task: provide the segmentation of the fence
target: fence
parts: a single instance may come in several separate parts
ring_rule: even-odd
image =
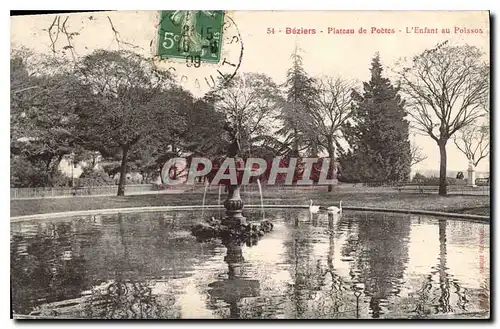
[[[47,187],[43,188],[10,188],[10,195],[11,199],[38,198],[78,197],[81,196],[112,196],[117,194],[118,186],[116,185],[108,185],[104,186],[93,186],[70,188],[72,187],[54,188]],[[194,193],[203,192],[205,184],[201,183],[197,183],[195,184],[187,185],[183,184],[177,185],[169,185],[169,186],[153,184],[135,184],[125,185],[125,195],[138,194],[154,194],[169,193],[173,194],[178,193]],[[217,186],[210,186],[210,192],[217,188]]]
[[[64,197],[77,196],[106,195],[116,195],[118,187],[117,185],[110,185],[106,186],[100,186],[69,188],[10,188],[10,199]],[[390,190],[408,193],[437,193],[439,188],[437,185],[428,185],[412,183],[395,185],[381,184],[377,182],[369,182],[367,183],[339,183],[334,189],[351,189],[354,191],[368,191],[372,190],[376,192],[382,188]],[[136,194],[173,193],[203,193],[205,187],[205,183],[197,183],[193,185],[178,185],[166,186],[151,184],[147,184],[125,185],[125,195]],[[262,184],[263,191],[280,193],[284,196],[291,194],[301,193],[313,190],[316,191],[326,191],[328,187],[324,185],[299,186],[295,185],[270,185]],[[482,185],[474,187],[467,186],[463,184],[448,184],[448,194],[476,195],[490,196],[490,185]],[[260,192],[257,184],[250,184],[241,186],[241,193],[252,195]],[[218,193],[219,186],[213,185],[209,185],[207,193]],[[225,187],[221,186],[221,193],[226,194]]]
[[[30,198],[49,198],[54,197],[77,196],[100,195],[114,195],[117,193],[118,185],[107,185],[105,186],[96,186],[72,188],[68,187],[60,188],[52,188],[48,187],[40,188],[10,188],[10,195],[11,199]],[[141,184],[137,185],[125,185],[125,193],[133,193],[151,191],[155,191],[155,185],[149,184]]]
[[[473,195],[477,195],[490,196],[490,185],[479,185],[474,187],[463,184],[447,184],[447,190],[448,194]],[[440,190],[438,185],[430,185],[414,183],[409,183],[409,184],[397,186],[398,191],[401,192],[426,193],[436,193]]]

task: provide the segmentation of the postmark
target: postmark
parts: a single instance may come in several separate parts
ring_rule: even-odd
[[[179,84],[196,93],[202,94],[214,88],[225,85],[235,76],[241,64],[243,56],[243,42],[239,29],[229,13],[220,11],[160,11],[157,17],[157,34],[151,43],[155,64],[159,69],[166,70],[173,74]]]

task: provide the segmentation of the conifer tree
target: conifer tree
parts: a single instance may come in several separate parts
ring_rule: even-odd
[[[282,107],[279,117],[283,122],[283,126],[278,132],[278,134],[285,137],[285,144],[288,144],[291,149],[291,156],[299,156],[301,149],[309,148],[312,153],[317,153],[318,146],[314,144],[314,139],[309,137],[302,124],[303,117],[303,113],[308,111],[314,104],[316,93],[314,88],[315,82],[314,78],[310,77],[304,69],[302,62],[302,58],[299,53],[300,49],[296,47],[294,52],[291,57],[293,63],[291,68],[287,72],[287,78],[284,85],[286,89],[286,100]]]
[[[392,85],[389,79],[383,77],[383,71],[378,52],[372,60],[370,81],[364,83],[364,90],[362,95],[353,90],[353,98],[356,104],[356,108],[352,123],[346,126],[344,133],[351,150],[343,154],[341,164],[344,169],[344,176],[354,180],[369,182],[379,182],[390,183],[409,179],[411,167],[411,151],[409,139],[409,122],[405,119],[406,113],[404,107],[404,103],[399,94],[399,88]]]

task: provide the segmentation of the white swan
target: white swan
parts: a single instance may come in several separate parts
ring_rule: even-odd
[[[319,208],[321,207],[317,206],[313,206],[313,200],[310,200],[310,202],[309,209],[311,213],[315,213],[319,212]]]
[[[328,207],[327,210],[329,213],[333,213],[340,214],[342,213],[342,201],[340,201],[339,206],[340,207],[332,206]]]

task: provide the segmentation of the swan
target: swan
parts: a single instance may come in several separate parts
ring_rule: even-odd
[[[340,201],[339,206],[340,207],[333,206],[329,206],[327,209],[328,212],[331,213],[341,214],[342,212],[342,201]]]
[[[318,206],[313,206],[313,200],[310,200],[310,202],[309,209],[311,213],[316,213],[318,212],[320,207]]]

